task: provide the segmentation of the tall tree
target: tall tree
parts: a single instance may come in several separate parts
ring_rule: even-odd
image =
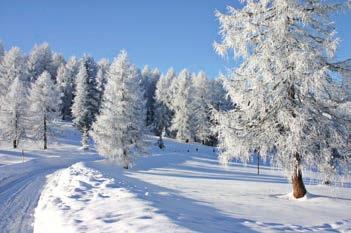
[[[191,92],[192,85],[191,84],[191,76],[189,72],[185,69],[180,72],[178,76],[173,82],[173,86],[176,90],[172,104],[172,109],[174,112],[174,116],[172,120],[172,124],[171,129],[176,131],[176,137],[181,140],[188,141],[194,140],[194,132],[193,111]]]
[[[97,146],[98,152],[109,159],[117,161],[121,163],[123,167],[127,169],[132,161],[133,155],[143,150],[143,133],[145,122],[145,104],[143,100],[143,94],[140,85],[140,81],[136,67],[130,63],[126,52],[122,51],[117,58],[115,58],[110,68],[103,100],[101,112],[93,126],[92,136]]]
[[[50,66],[50,70],[47,71],[50,73],[51,77],[54,81],[55,83],[57,80],[57,75],[58,69],[61,65],[65,65],[66,63],[66,62],[62,54],[54,53],[52,53],[51,63]]]
[[[49,72],[52,70],[52,52],[48,44],[46,43],[42,43],[44,44],[36,45],[34,46],[27,59],[27,66],[28,70],[29,78],[31,81],[35,81],[45,70]]]
[[[1,102],[0,117],[0,131],[1,137],[5,140],[12,140],[13,148],[17,148],[21,140],[26,136],[25,131],[26,127],[25,114],[26,112],[27,90],[25,82],[22,78],[17,76],[12,81],[9,88],[8,87],[7,92]]]
[[[147,66],[145,66],[142,71],[142,82],[141,84],[143,88],[144,93],[144,97],[146,101],[147,114],[146,119],[146,123],[149,127],[154,125],[154,119],[155,105],[154,107],[155,102],[154,97],[155,95],[156,85],[160,77],[160,73],[158,69],[156,68],[152,70]]]
[[[211,113],[210,104],[211,98],[210,100],[211,95],[209,87],[209,83],[205,73],[201,71],[196,75],[192,76],[193,94],[192,92],[193,98],[192,98],[194,113],[193,111],[194,117],[194,123],[196,140],[197,140],[204,144],[207,143],[212,133]]]
[[[26,77],[24,58],[23,57],[21,51],[18,47],[14,47],[5,53],[5,54],[2,61],[0,63],[0,99],[6,95],[11,84],[16,78],[23,81]],[[1,110],[1,106],[0,104],[0,108]]]
[[[44,71],[38,78],[33,85],[30,91],[29,103],[30,103],[29,113],[30,123],[29,131],[31,132],[31,136],[36,140],[42,140],[43,144],[43,149],[47,149],[48,137],[52,131],[51,126],[54,120],[58,118],[59,114],[59,107],[60,97],[57,89],[50,75],[47,71]]]
[[[71,57],[68,61],[66,65],[62,65],[58,68],[57,75],[57,85],[59,89],[61,100],[60,105],[60,109],[61,115],[63,120],[71,118],[72,116],[71,108],[73,103],[75,84],[75,78],[77,75],[79,63],[75,57]]]
[[[98,113],[99,93],[97,89],[96,77],[97,71],[97,67],[95,62],[91,56],[85,56],[81,62],[77,76],[76,81],[76,88],[74,102],[72,108],[72,112],[74,119],[73,121],[74,123],[82,133],[82,148],[86,151],[88,148],[88,133],[91,128],[92,124],[95,120],[96,114]]]
[[[0,63],[2,59],[5,54],[4,46],[3,45],[2,41],[0,41]]]
[[[101,106],[103,94],[105,89],[105,87],[107,80],[108,71],[110,66],[110,62],[106,59],[101,59],[98,63],[98,70],[96,79],[97,81],[97,89],[99,93],[99,111]]]
[[[322,172],[328,172],[328,176],[335,176],[348,173],[351,155],[351,119],[343,107],[346,102],[350,101],[350,97],[340,81],[332,75],[330,71],[335,64],[331,63],[339,40],[335,36],[335,27],[329,16],[344,7],[344,2],[338,3],[326,1],[272,0],[265,1],[247,0],[242,10],[229,7],[228,14],[216,13],[220,23],[220,33],[223,39],[219,44],[215,44],[215,49],[219,54],[224,55],[230,50],[234,50],[234,54],[243,60],[241,66],[224,82],[230,96],[236,103],[235,110],[223,113],[218,117],[220,122],[220,138],[222,150],[221,158],[224,163],[233,158],[238,158],[246,161],[254,150],[265,156],[273,155],[274,161],[286,170],[291,177],[294,197],[299,199],[307,193],[302,178],[301,167],[309,168],[313,167]],[[339,166],[331,167],[329,162],[322,161],[332,161]]]

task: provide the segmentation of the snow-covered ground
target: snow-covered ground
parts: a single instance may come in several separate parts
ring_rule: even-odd
[[[63,133],[48,151],[25,147],[25,158],[27,162],[0,166],[0,232],[36,232],[192,232],[329,232],[351,232],[351,189],[344,187],[329,187],[322,185],[315,185],[313,181],[306,177],[307,188],[310,193],[305,200],[289,200],[285,194],[290,193],[290,186],[281,172],[267,167],[261,167],[261,175],[256,175],[256,166],[243,166],[235,162],[225,169],[219,165],[213,148],[194,144],[183,144],[171,139],[166,139],[166,149],[162,151],[152,144],[156,139],[151,137],[150,156],[137,159],[134,167],[126,171],[114,164],[108,163],[93,152],[86,152],[79,150],[79,134],[68,124],[62,124]],[[20,153],[1,145],[1,155],[21,157]]]

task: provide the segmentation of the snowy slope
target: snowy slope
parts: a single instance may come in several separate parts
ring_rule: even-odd
[[[45,151],[39,149],[40,145],[29,143],[20,144],[20,148],[17,150],[11,149],[10,145],[2,144],[0,146],[0,174],[0,232],[26,232],[32,232],[34,219],[33,214],[42,189],[46,181],[46,175],[50,174],[59,169],[66,168],[79,161],[95,160],[100,158],[93,152],[83,152],[79,150],[79,133],[72,128],[71,124],[67,123],[61,123],[59,128],[61,132],[53,144],[49,144],[49,150]],[[21,149],[24,149],[24,159],[21,155]]]
[[[235,163],[226,168],[219,166],[213,148],[192,144],[184,144],[171,140],[166,140],[166,150],[162,151],[155,146],[151,147],[152,156],[137,159],[135,167],[125,172],[116,165],[108,163],[104,160],[81,162],[50,175],[35,212],[34,232],[47,232],[48,227],[59,232],[284,232],[351,232],[351,217],[349,209],[351,205],[351,189],[342,187],[332,188],[314,184],[313,180],[306,179],[307,187],[310,193],[305,200],[290,200],[284,195],[291,191],[285,177],[278,171],[265,167],[261,169],[261,174],[257,176],[255,166],[245,166]]]

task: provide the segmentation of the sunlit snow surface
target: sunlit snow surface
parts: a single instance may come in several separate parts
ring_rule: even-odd
[[[94,151],[86,152],[79,150],[79,133],[68,124],[61,124],[62,134],[47,152],[38,149],[37,145],[26,146],[25,154],[30,160],[11,165],[0,166],[0,228],[2,232],[32,232],[36,232],[204,232],[351,232],[351,189],[346,187],[330,187],[322,185],[316,185],[314,181],[305,176],[305,180],[309,194],[302,200],[292,200],[288,194],[291,190],[286,178],[279,171],[266,167],[261,167],[261,174],[257,175],[255,165],[242,166],[236,162],[225,168],[218,164],[213,148],[192,144],[183,144],[171,139],[166,139],[166,148],[163,152],[153,144],[157,138],[149,137],[151,155],[144,158],[138,158],[134,167],[126,171],[113,164],[108,163],[96,155]],[[1,146],[1,154],[8,156],[19,156],[17,151]]]

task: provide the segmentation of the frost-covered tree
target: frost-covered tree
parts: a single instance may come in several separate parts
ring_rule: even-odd
[[[3,96],[7,94],[9,88],[12,82],[17,78],[23,81],[26,77],[24,58],[23,57],[21,51],[18,47],[14,47],[5,53],[5,54],[2,61],[0,63],[0,103]],[[1,108],[2,104],[1,106],[0,104],[0,110]]]
[[[202,70],[196,75],[192,75],[192,85],[193,87],[192,100],[194,124],[194,128],[196,140],[204,144],[207,143],[212,133],[211,113],[210,104],[211,91],[209,88],[209,83],[206,75]]]
[[[145,104],[143,100],[143,94],[140,85],[140,79],[136,67],[129,62],[126,51],[122,51],[117,58],[115,58],[110,68],[107,80],[106,88],[104,94],[101,112],[93,126],[92,136],[96,144],[98,152],[109,159],[119,162],[126,170],[130,164],[135,153],[142,151],[144,146],[143,139],[143,133],[145,122]]]
[[[61,115],[64,120],[72,117],[71,107],[72,107],[74,95],[75,79],[76,76],[78,71],[78,67],[79,63],[75,57],[70,58],[65,66],[63,64],[58,68],[57,75],[56,80],[57,78],[57,84],[60,94],[61,99],[60,108]]]
[[[99,110],[100,110],[102,99],[105,88],[105,87],[107,80],[108,71],[110,66],[110,62],[106,59],[101,59],[98,63],[98,70],[96,79],[97,83],[97,89],[99,93]]]
[[[3,45],[2,41],[0,41],[0,63],[2,59],[5,54],[4,46]]]
[[[351,152],[351,120],[346,108],[342,107],[351,98],[341,84],[340,79],[335,77],[330,70],[335,64],[331,63],[339,40],[335,36],[335,27],[330,18],[331,14],[345,6],[343,2],[324,1],[272,0],[246,0],[242,9],[228,8],[228,14],[216,13],[220,23],[221,42],[215,45],[216,51],[223,56],[233,49],[235,56],[242,58],[242,64],[228,77],[225,84],[230,96],[236,103],[235,110],[222,113],[218,117],[220,124],[219,138],[222,151],[220,157],[223,162],[236,158],[247,161],[254,149],[265,157],[272,155],[275,162],[286,170],[292,178],[293,195],[296,199],[303,197],[306,192],[302,177],[301,168],[313,168],[326,173],[330,177],[346,174],[350,164]]]
[[[49,72],[53,71],[52,70],[52,52],[48,44],[46,43],[42,43],[44,44],[36,45],[34,46],[27,59],[27,66],[28,70],[29,78],[31,81],[35,81],[45,70]]]
[[[99,93],[97,89],[96,74],[97,76],[97,66],[93,58],[89,56],[85,56],[81,62],[77,76],[76,81],[76,88],[74,102],[72,108],[72,114],[74,118],[73,122],[76,126],[82,133],[82,148],[86,151],[88,148],[88,133],[91,128],[92,124],[95,120],[96,114],[98,113],[99,97]]]
[[[156,85],[161,75],[158,69],[156,67],[153,71],[147,66],[145,66],[142,71],[142,82],[141,84],[143,88],[144,93],[144,97],[146,101],[147,114],[146,119],[146,123],[149,127],[150,126],[154,125],[154,111],[155,105],[154,107],[155,102],[154,95],[155,95]]]
[[[176,138],[182,140],[187,141],[194,140],[194,120],[191,91],[192,86],[191,83],[191,74],[185,69],[180,72],[178,76],[173,82],[172,86],[176,91],[174,95],[174,98],[172,102],[172,109],[174,112],[174,116],[172,120],[172,125],[170,129],[176,131]]]
[[[29,102],[30,105],[28,118],[30,119],[29,131],[32,138],[36,140],[42,140],[43,144],[43,149],[47,149],[48,137],[53,132],[51,126],[55,119],[59,118],[59,108],[60,98],[59,93],[50,75],[46,70],[37,78],[30,91]]]
[[[58,69],[61,65],[65,65],[65,60],[62,54],[54,53],[52,55],[50,67],[50,70],[47,71],[50,73],[52,79],[56,82],[57,80],[57,75]]]
[[[25,114],[27,111],[26,107],[27,95],[27,90],[25,81],[20,77],[16,76],[12,81],[4,97],[1,102],[0,117],[0,134],[2,139],[11,141],[13,145],[13,148],[17,148],[19,144],[21,139],[25,138],[25,126],[26,128]]]
[[[172,102],[172,91],[171,86],[173,81],[176,76],[173,68],[170,68],[165,75],[162,75],[156,85],[155,95],[154,97],[155,101],[154,106],[155,104],[155,118],[154,122],[156,133],[157,135],[161,135],[163,132],[170,136],[170,130],[171,122],[173,115],[172,106],[171,108]]]

